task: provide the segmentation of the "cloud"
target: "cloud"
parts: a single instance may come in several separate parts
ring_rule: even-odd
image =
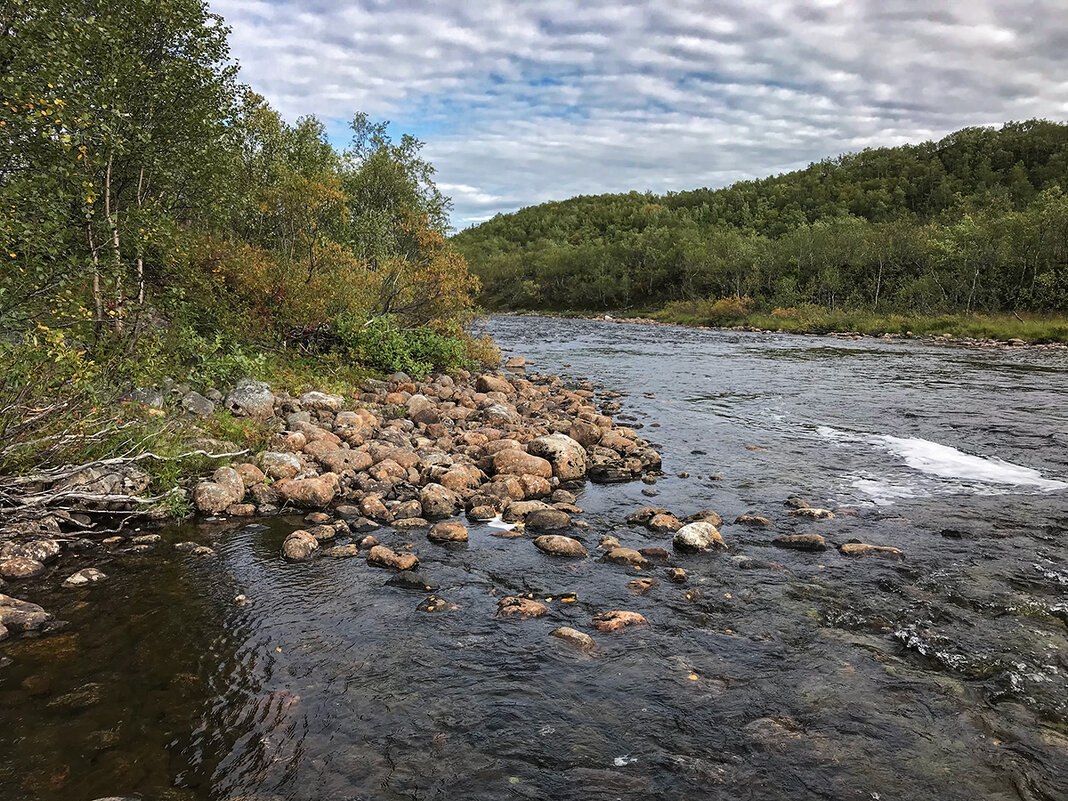
[[[442,186],[454,199],[453,224],[459,227],[517,207],[578,194],[636,190],[668,191],[718,185],[792,169],[841,152],[937,137],[961,127],[1037,117],[1068,118],[1067,5],[1061,0],[934,0],[921,4],[908,0],[678,0],[662,3],[616,0],[434,0],[362,0],[358,2],[213,0],[212,7],[232,25],[231,46],[247,80],[289,118],[315,113],[337,132],[357,109],[393,122],[423,139]]]

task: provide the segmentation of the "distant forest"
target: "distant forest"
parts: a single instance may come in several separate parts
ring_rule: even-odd
[[[1064,313],[1068,304],[1068,124],[1034,119],[993,128],[966,128],[937,141],[891,148],[871,149],[815,163],[803,170],[717,189],[704,189],[659,195],[636,192],[577,197],[504,214],[455,235],[452,241],[482,281],[482,303],[490,309],[590,310],[617,309],[649,310],[673,302],[736,297],[745,308],[779,309],[803,306],[912,314],[1033,312]]]

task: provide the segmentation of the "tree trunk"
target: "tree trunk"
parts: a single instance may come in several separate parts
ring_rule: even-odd
[[[116,276],[116,311],[113,323],[115,332],[121,334],[123,330],[123,294],[122,265],[117,218],[118,210],[112,212],[111,189],[112,156],[109,155],[105,176],[105,215],[111,234],[111,245]]]

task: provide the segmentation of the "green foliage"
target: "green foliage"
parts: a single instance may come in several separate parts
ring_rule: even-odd
[[[646,309],[677,302],[747,296],[762,309],[812,304],[823,308],[930,314],[1032,310],[1064,313],[1068,308],[1068,199],[1060,188],[1068,186],[1068,124],[1034,120],[992,128],[967,128],[936,142],[861,152],[827,160],[799,171],[719,189],[702,189],[660,196],[638,193],[579,197],[504,214],[452,237],[482,282],[482,302],[497,309]],[[670,314],[725,320],[707,308],[678,306]]]
[[[387,315],[364,322],[343,315],[335,321],[335,329],[347,349],[357,360],[388,373],[404,372],[415,378],[422,378],[434,371],[452,372],[470,365],[465,342],[460,337],[443,334],[427,326],[403,328],[396,317]]]

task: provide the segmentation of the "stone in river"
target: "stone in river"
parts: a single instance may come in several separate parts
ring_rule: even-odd
[[[815,520],[820,520],[833,519],[835,516],[831,510],[807,507],[794,509],[789,513],[791,517],[798,517]]]
[[[12,558],[0,559],[0,577],[11,579],[33,578],[44,572],[46,568],[44,564],[35,560],[24,557],[10,557]]]
[[[548,607],[541,603],[527,598],[510,596],[501,600],[498,604],[497,617],[518,617],[524,620],[533,617],[540,617],[548,612]]]
[[[287,536],[283,543],[282,550],[284,558],[290,561],[307,561],[318,548],[319,544],[315,537],[305,530],[296,530]]]
[[[439,523],[433,526],[428,534],[428,540],[440,542],[467,542],[469,536],[467,527],[462,523],[455,521]]]
[[[395,569],[399,571],[410,570],[419,562],[415,554],[408,552],[399,553],[379,544],[372,547],[367,557],[367,563],[375,566]]]
[[[572,526],[571,518],[567,513],[556,509],[536,509],[525,516],[524,520],[525,528],[534,531],[544,531],[565,530]]]
[[[581,542],[573,538],[559,535],[543,535],[534,539],[533,543],[539,550],[552,555],[568,557],[588,557],[588,552]]]
[[[435,596],[430,596],[422,601],[417,608],[420,611],[429,612],[457,610],[457,606],[446,599]]]
[[[766,517],[753,515],[741,515],[734,521],[736,524],[757,527],[771,527],[774,525],[772,521]]]
[[[614,547],[607,551],[602,558],[603,561],[611,563],[642,567],[649,564],[648,560],[637,551],[632,549],[620,547]]]
[[[631,592],[637,595],[643,595],[659,585],[659,581],[654,578],[643,578],[633,580],[628,583],[628,587]]]
[[[826,540],[820,535],[812,533],[805,533],[780,536],[773,541],[773,545],[783,548],[806,551],[822,551],[826,550]]]
[[[675,533],[672,544],[677,551],[695,552],[717,550],[726,550],[726,545],[715,526],[707,522],[693,522],[684,526]]]
[[[888,546],[880,546],[857,542],[849,542],[840,546],[839,549],[843,556],[853,557],[876,556],[896,560],[903,560],[905,556],[903,551],[897,548]]]
[[[70,587],[82,586],[99,582],[106,579],[106,575],[100,570],[93,568],[86,568],[73,574],[64,581],[64,585]]]
[[[640,614],[632,611],[619,610],[603,613],[593,618],[592,625],[598,630],[604,632],[613,632],[629,626],[638,626],[645,625],[648,621]]]
[[[685,570],[681,568],[672,568],[668,573],[668,579],[673,583],[686,583],[688,576]]]
[[[587,653],[595,649],[595,641],[588,635],[573,628],[567,627],[560,627],[550,632],[551,636],[558,638],[574,646],[580,650]]]
[[[683,527],[683,523],[675,515],[668,513],[662,513],[654,516],[650,519],[646,525],[649,530],[658,533],[670,533],[675,532]]]

